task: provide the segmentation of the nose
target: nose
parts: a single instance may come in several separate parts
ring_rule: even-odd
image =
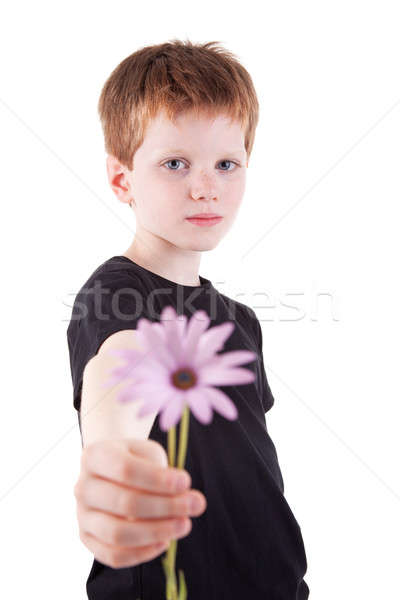
[[[215,178],[213,175],[211,175],[203,170],[198,175],[193,177],[190,186],[190,193],[193,199],[198,200],[200,199],[209,201],[217,199],[217,188]]]

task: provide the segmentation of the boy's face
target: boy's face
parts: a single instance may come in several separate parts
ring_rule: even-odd
[[[118,193],[120,200],[128,202],[133,198],[138,234],[154,235],[182,249],[204,251],[213,249],[229,230],[235,218],[244,194],[247,164],[247,155],[244,144],[244,133],[238,122],[232,122],[222,114],[215,119],[207,116],[197,117],[187,112],[180,115],[174,124],[162,112],[149,124],[142,144],[135,153],[132,171],[124,170],[128,185],[126,194]],[[223,217],[218,223],[210,226],[199,226],[186,219],[198,213],[215,213]]]

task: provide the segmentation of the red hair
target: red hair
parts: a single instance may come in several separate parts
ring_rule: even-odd
[[[196,114],[205,114],[212,118],[222,113],[233,120],[239,121],[245,133],[245,147],[249,158],[253,145],[259,113],[259,106],[255,90],[250,75],[231,52],[213,42],[194,44],[188,40],[184,41],[174,39],[161,44],[143,47],[127,57],[114,69],[104,84],[98,103],[98,110],[103,130],[106,153],[112,155],[130,170],[133,168],[133,156],[143,141],[147,125],[162,109],[172,121],[183,111],[192,111]]]

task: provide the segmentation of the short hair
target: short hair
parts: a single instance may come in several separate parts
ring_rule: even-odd
[[[104,135],[105,150],[129,169],[133,170],[133,156],[143,141],[147,125],[163,109],[172,123],[182,111],[194,111],[195,115],[205,114],[212,118],[222,113],[231,119],[239,122],[244,132],[244,141],[248,159],[252,150],[259,113],[259,105],[251,77],[234,54],[221,46],[216,41],[196,44],[188,40],[173,39],[164,43],[142,47],[123,60],[112,72],[103,86],[98,103],[98,111]]]

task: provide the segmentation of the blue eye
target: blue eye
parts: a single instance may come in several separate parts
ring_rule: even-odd
[[[167,165],[169,163],[177,163],[181,162],[182,164],[182,161],[178,159],[171,159],[167,161],[165,161],[167,162],[163,164]],[[177,169],[167,169],[170,170],[179,170]]]
[[[226,160],[224,160],[219,164],[224,163],[229,163],[234,165],[236,164],[232,162],[234,161]],[[229,170],[233,170],[231,169],[225,169],[229,171]],[[225,170],[224,168],[223,170]]]
[[[169,160],[162,164],[164,165],[168,165],[168,163],[180,163],[185,164],[179,159],[171,159]],[[225,160],[220,161],[219,165],[220,164],[225,163],[230,163],[231,165],[238,166],[240,166],[232,161],[224,159]],[[173,169],[168,168],[167,170],[177,171],[181,169],[178,168],[171,168]],[[231,171],[235,169],[233,169],[221,169],[224,171]]]

